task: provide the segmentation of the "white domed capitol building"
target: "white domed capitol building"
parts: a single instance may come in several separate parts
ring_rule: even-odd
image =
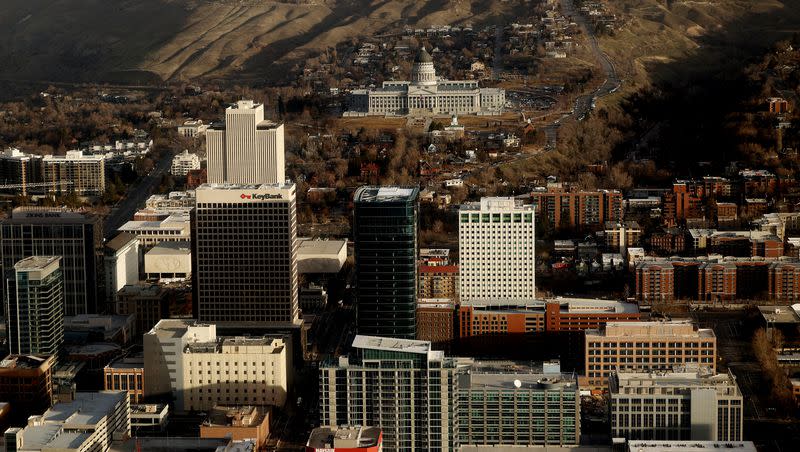
[[[354,90],[350,96],[348,116],[367,115],[461,115],[468,114],[491,115],[502,114],[505,98],[505,90],[497,88],[480,88],[477,81],[470,80],[460,81],[437,80],[432,57],[423,46],[416,57],[412,70],[411,81],[385,81],[381,88]]]

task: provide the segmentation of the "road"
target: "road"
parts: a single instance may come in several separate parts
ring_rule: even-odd
[[[129,187],[125,197],[114,206],[105,220],[104,227],[104,235],[106,239],[110,239],[115,235],[118,228],[131,219],[136,211],[152,193],[160,182],[163,175],[166,174],[170,167],[174,153],[171,151],[163,152],[161,160],[157,161],[152,171],[147,175]]]
[[[599,62],[605,78],[604,82],[594,91],[580,96],[576,99],[574,107],[571,113],[566,115],[543,128],[548,141],[548,150],[556,149],[557,139],[557,132],[561,122],[567,118],[584,119],[593,108],[596,99],[603,97],[617,90],[621,83],[615,67],[610,58],[600,48],[594,30],[587,21],[586,17],[576,11],[572,0],[561,0],[561,11],[566,16],[571,16],[580,27],[587,37],[590,48]]]

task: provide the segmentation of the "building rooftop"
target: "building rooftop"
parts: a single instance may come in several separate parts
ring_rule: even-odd
[[[283,190],[288,189],[295,189],[295,184],[288,182],[283,183],[269,184],[246,184],[224,183],[206,183],[196,188],[195,196],[198,196],[202,191],[221,190],[274,190],[279,189]]]
[[[62,258],[59,256],[30,256],[18,261],[14,266],[15,270],[20,271],[30,271],[43,270],[52,265],[59,262]]]
[[[246,428],[258,426],[263,422],[268,413],[264,407],[251,406],[217,405],[210,411],[207,418],[203,421],[203,425],[208,426],[214,426],[237,427]]]
[[[561,312],[569,314],[609,313],[626,314],[635,314],[639,313],[639,304],[613,300],[571,298],[563,298],[559,297],[552,300],[548,300],[548,302],[556,302],[561,304]]]
[[[313,448],[318,449],[353,448],[362,448],[376,446],[381,437],[381,429],[377,427],[351,426],[343,426],[338,428],[320,427],[313,429],[306,446]]]
[[[384,186],[365,186],[357,189],[354,196],[354,202],[376,202],[380,203],[385,202],[408,201],[413,201],[417,199],[420,190],[416,187]]]
[[[158,256],[184,256],[191,255],[191,244],[187,241],[177,241],[173,242],[162,242],[149,250],[146,255],[151,257]]]
[[[347,247],[347,240],[322,240],[306,238],[298,238],[298,258],[313,257],[320,255],[330,255],[334,257],[338,256],[342,249]]]
[[[379,350],[410,353],[426,354],[431,351],[431,343],[427,341],[370,336],[358,335],[353,339],[352,348]]]
[[[762,317],[767,324],[800,324],[800,304],[795,304],[791,306],[759,306],[758,308]]]
[[[203,342],[193,342],[186,345],[184,352],[189,353],[224,353],[224,348],[232,346],[271,346],[272,348],[268,353],[277,354],[283,353],[285,343],[279,338],[266,336],[260,337],[228,337],[218,336],[213,341]]]
[[[129,398],[127,391],[100,391],[98,392],[81,392],[75,393],[75,399],[71,402],[64,402],[56,404],[42,415],[44,422],[51,424],[62,424],[66,427],[81,428],[94,426],[113,411],[114,407],[122,400]]]
[[[716,388],[724,390],[731,395],[741,395],[734,376],[730,374],[720,374],[712,375],[703,373],[703,368],[699,366],[691,366],[697,369],[688,371],[679,367],[674,371],[632,372],[612,372],[609,382],[612,394],[631,394],[648,393],[650,388],[671,388],[678,387],[687,389],[696,388]]]
[[[115,369],[144,369],[144,354],[140,354],[135,356],[130,356],[118,359],[112,362],[105,367]]]
[[[712,329],[696,329],[690,320],[680,320],[678,321],[650,321],[608,322],[604,329],[592,329],[586,330],[586,336],[601,337],[644,337],[650,339],[658,338],[681,337],[716,338]]]
[[[105,247],[113,251],[117,251],[127,246],[131,242],[137,240],[137,237],[133,234],[126,232],[121,232],[112,239],[110,241],[106,242]]]
[[[5,369],[36,369],[42,366],[48,362],[53,362],[54,358],[50,356],[20,355],[9,355],[0,362],[0,370]]]
[[[484,197],[478,202],[468,202],[461,205],[459,211],[495,211],[499,212],[506,211],[526,211],[533,212],[535,207],[531,204],[524,204],[523,201],[512,197]]]
[[[53,208],[29,206],[27,207],[18,207],[12,210],[10,218],[3,220],[4,223],[15,224],[37,224],[41,223],[54,224],[90,224],[97,221],[95,217],[79,212],[67,210],[66,208]]]
[[[628,441],[628,452],[703,452],[707,451],[746,452],[756,452],[757,450],[754,443],[750,441],[695,441],[697,440],[685,441],[676,440],[670,441],[640,440]]]

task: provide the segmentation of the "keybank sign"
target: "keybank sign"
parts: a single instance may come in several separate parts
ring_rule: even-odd
[[[248,194],[243,193],[239,196],[243,200],[260,200],[279,199],[283,199],[282,195],[278,194],[256,194],[258,193]]]

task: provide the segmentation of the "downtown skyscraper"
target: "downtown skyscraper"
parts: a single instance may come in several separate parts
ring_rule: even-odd
[[[56,355],[64,340],[64,328],[63,324],[64,310],[63,274],[60,266],[61,256],[38,256],[22,259],[14,265],[13,277],[4,280],[9,296],[9,301],[5,315],[6,317],[9,348],[11,354]]]
[[[213,183],[256,184],[282,184],[285,180],[284,125],[264,119],[264,105],[248,100],[243,100],[225,110],[225,124],[212,124],[210,129],[206,131],[206,140],[208,163],[208,182]]]
[[[197,317],[200,321],[232,326],[271,327],[294,326],[299,324],[297,252],[296,186],[287,184],[277,185],[206,184],[196,189],[196,207],[192,214],[193,272]]]
[[[353,235],[355,248],[355,264],[357,288],[357,326],[360,334],[409,339],[415,339],[416,333],[418,195],[418,188],[365,186],[358,189],[354,197]]]

